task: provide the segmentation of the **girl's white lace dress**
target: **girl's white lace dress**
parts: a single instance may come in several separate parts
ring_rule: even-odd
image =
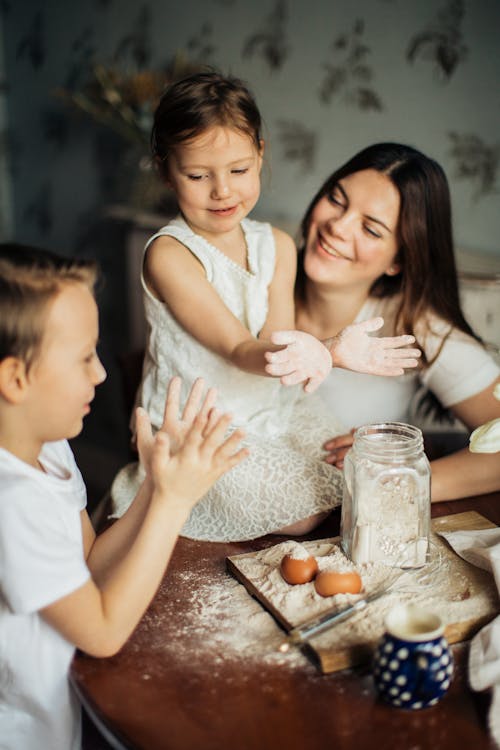
[[[342,476],[340,471],[324,462],[322,445],[325,440],[342,431],[316,395],[305,395],[301,386],[283,387],[277,379],[244,372],[203,346],[180,326],[165,305],[152,296],[141,275],[146,317],[150,328],[148,344],[137,402],[148,411],[155,427],[162,423],[166,386],[171,376],[180,375],[183,379],[183,402],[193,381],[200,376],[219,391],[217,407],[234,415],[234,424],[244,428],[251,455],[223,476],[193,509],[181,533],[189,538],[216,541],[233,541],[251,539],[272,532],[315,513],[333,508],[341,502]],[[248,271],[232,261],[215,247],[193,232],[182,218],[177,218],[164,227],[148,241],[145,250],[153,240],[162,235],[172,235],[190,250],[203,265],[208,280],[234,315],[256,336],[264,325],[268,310],[268,287],[274,274],[275,248],[271,225],[247,219],[242,221],[248,252]],[[127,509],[142,479],[140,466],[131,463],[116,476],[111,492],[115,517],[119,516]]]

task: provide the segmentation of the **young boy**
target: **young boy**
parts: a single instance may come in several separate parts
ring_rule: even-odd
[[[68,683],[68,669],[76,647],[101,658],[116,653],[129,637],[153,597],[165,571],[178,534],[195,503],[221,475],[247,455],[237,448],[243,434],[238,431],[224,439],[231,417],[218,415],[212,408],[216,393],[210,390],[199,409],[204,382],[198,380],[179,419],[180,380],[175,378],[169,385],[164,423],[154,438],[146,412],[138,410],[138,448],[147,476],[128,512],[97,538],[87,515],[85,486],[67,441],[79,433],[98,384],[107,376],[97,356],[98,314],[92,291],[97,273],[92,263],[59,258],[51,253],[15,245],[0,245],[0,746],[5,750],[75,750],[80,747],[80,712]]]

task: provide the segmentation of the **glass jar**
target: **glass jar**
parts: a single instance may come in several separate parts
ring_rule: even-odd
[[[430,524],[430,466],[423,449],[423,438],[420,429],[414,426],[398,422],[364,425],[355,431],[353,445],[346,455],[344,463],[344,482],[341,524],[341,544],[346,555],[356,563],[382,562],[396,567],[418,567],[426,562]]]

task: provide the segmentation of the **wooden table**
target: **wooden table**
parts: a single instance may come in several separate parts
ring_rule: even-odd
[[[369,666],[324,675],[298,651],[289,659],[255,640],[255,654],[247,641],[240,651],[237,632],[231,633],[231,592],[237,584],[225,570],[225,557],[275,544],[284,537],[270,536],[250,542],[226,544],[179,539],[164,581],[148,612],[127,644],[117,656],[102,660],[78,654],[73,661],[71,679],[87,711],[114,747],[153,750],[313,750],[409,749],[494,748],[486,728],[488,697],[471,692],[467,684],[467,643],[452,647],[457,669],[449,692],[437,706],[416,713],[388,707],[376,698]],[[500,526],[500,492],[485,496],[432,505],[433,517],[474,509]],[[228,611],[218,621],[208,617],[202,593],[210,581],[220,594],[228,586],[228,599],[222,598],[220,612]],[[322,538],[337,534],[340,515],[337,511],[308,538]],[[280,642],[282,630],[271,620],[269,624]],[[218,640],[218,625],[225,635]],[[249,600],[259,610],[259,603]]]

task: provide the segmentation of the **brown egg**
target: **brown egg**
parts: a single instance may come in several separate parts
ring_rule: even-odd
[[[360,592],[362,587],[362,581],[358,573],[354,571],[344,572],[338,572],[331,570],[324,570],[319,572],[314,582],[317,593],[324,597],[326,597],[341,593],[347,593],[356,594]]]
[[[303,559],[295,558],[288,554],[281,559],[280,570],[281,574],[285,581],[290,584],[302,584],[312,581],[318,570],[318,566],[316,560],[313,556]]]

